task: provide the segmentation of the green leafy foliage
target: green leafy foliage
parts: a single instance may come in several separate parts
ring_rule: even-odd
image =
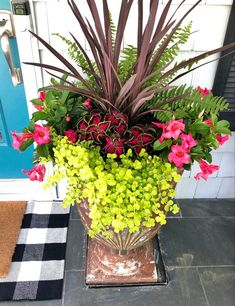
[[[118,68],[118,72],[121,82],[124,84],[127,79],[131,76],[134,65],[136,61],[137,55],[137,48],[131,45],[129,45],[125,47],[122,52],[121,57]]]
[[[180,208],[171,200],[175,193],[172,182],[178,181],[180,177],[177,173],[175,168],[168,163],[162,162],[157,156],[151,157],[143,149],[136,160],[132,158],[132,152],[130,149],[126,155],[121,155],[120,163],[116,162],[116,154],[108,154],[105,161],[100,154],[99,149],[88,142],[83,142],[75,145],[67,142],[66,138],[57,138],[54,150],[56,165],[54,175],[48,178],[47,186],[52,186],[63,178],[67,178],[69,187],[66,197],[64,200],[64,206],[70,205],[76,200],[78,203],[85,198],[89,200],[90,217],[92,221],[91,228],[89,235],[93,236],[98,233],[107,234],[110,227],[117,233],[127,228],[132,232],[137,232],[141,226],[152,227],[155,223],[166,224],[166,214],[169,210],[176,214]]]
[[[183,27],[179,27],[175,33],[170,40],[169,45],[165,48],[163,53],[160,58],[160,59],[154,67],[153,73],[154,71],[158,73],[147,82],[146,85],[151,85],[155,83],[162,77],[164,71],[165,72],[166,71],[165,67],[175,59],[177,59],[178,53],[180,50],[181,45],[184,45],[188,40],[191,34],[192,22],[189,23],[189,24]],[[165,84],[165,85],[175,76],[177,72],[174,72],[167,77],[161,80],[161,84]],[[153,53],[153,57],[157,53],[159,49],[166,40],[168,36],[167,34],[166,34],[157,50]],[[176,61],[175,66],[178,65]]]
[[[202,98],[201,94],[195,89],[186,85],[181,85],[162,92],[155,96],[145,107],[147,109],[154,105],[157,106],[164,101],[168,100],[176,96],[181,96],[185,94],[189,94],[182,99],[177,100],[169,104],[162,106],[163,111],[157,111],[154,115],[158,120],[163,122],[167,122],[174,117],[175,119],[182,118],[197,118],[201,115],[207,116],[211,116],[213,113],[216,117],[220,111],[227,109],[229,105],[226,100],[222,97],[212,96],[214,95],[210,94]],[[165,112],[169,110],[171,112]]]
[[[27,148],[33,144],[34,140],[30,138],[31,139],[28,139],[24,142],[21,144],[20,148],[19,148],[21,152],[24,152]]]
[[[88,81],[91,86],[95,86],[94,81],[94,76],[90,71],[89,66],[85,57],[80,50],[76,43],[69,39],[65,37],[58,33],[52,33],[59,38],[66,44],[68,48],[67,50],[68,54],[73,61],[81,68],[83,72],[86,76]],[[96,67],[95,62],[92,62],[94,68]]]
[[[55,130],[58,135],[63,135],[63,131],[67,130],[73,126],[87,114],[87,108],[83,104],[85,99],[82,97],[72,93],[68,91],[63,91],[54,89],[46,90],[46,96],[45,101],[40,104],[43,108],[42,110],[33,113],[31,121],[31,125],[35,123],[40,120],[45,120],[49,126],[50,126]],[[69,122],[66,121],[66,117],[69,117]],[[32,103],[35,104],[35,100],[32,100]]]
[[[114,24],[111,12],[109,12],[110,26],[111,32],[112,48],[114,49],[115,43],[115,39],[117,28],[116,30],[116,25]]]
[[[42,63],[34,63],[34,65],[66,74],[77,81],[73,83],[67,81],[65,85],[57,85],[57,88],[70,91],[94,99],[102,112],[107,112],[114,108],[128,116],[129,120],[134,124],[149,112],[159,112],[164,104],[171,108],[172,100],[162,100],[162,104],[150,109],[146,114],[146,110],[149,105],[148,101],[154,101],[172,82],[199,67],[194,65],[212,55],[235,47],[235,42],[223,47],[208,51],[191,58],[178,62],[177,58],[181,45],[186,43],[191,34],[192,22],[183,27],[184,20],[199,4],[201,0],[196,1],[194,5],[188,7],[179,19],[175,18],[175,13],[181,9],[181,4],[175,7],[175,11],[171,12],[171,0],[167,3],[163,11],[159,15],[159,0],[151,0],[151,8],[147,13],[147,21],[144,23],[144,6],[143,1],[138,1],[138,14],[136,31],[137,41],[137,47],[128,46],[122,51],[125,30],[130,12],[134,1],[122,0],[120,8],[117,28],[113,24],[107,1],[102,0],[102,17],[95,1],[86,0],[93,20],[93,27],[73,0],[67,1],[82,30],[91,52],[91,56],[71,33],[74,42],[56,33],[68,46],[69,55],[74,60],[75,66],[49,44],[36,34],[32,33],[44,46],[58,58],[65,67],[65,69]],[[175,96],[174,100],[181,100],[186,96]],[[218,101],[219,108],[222,101]],[[79,67],[83,70],[81,74]],[[175,63],[172,68],[171,63]]]

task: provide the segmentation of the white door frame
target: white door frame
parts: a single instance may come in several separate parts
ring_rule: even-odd
[[[35,110],[32,105],[31,100],[37,97],[38,93],[38,88],[42,87],[42,74],[41,69],[37,69],[33,66],[21,64],[25,62],[40,62],[38,43],[37,39],[31,35],[28,31],[29,30],[36,32],[35,20],[35,16],[33,8],[33,0],[29,0],[31,11],[31,15],[27,16],[14,16],[13,15],[19,54],[21,65],[21,70],[23,78],[26,97],[29,115],[30,117]],[[42,183],[36,182],[32,182],[26,178],[24,179],[0,179],[0,198],[2,201],[17,200],[48,200],[57,198],[56,188],[44,190],[43,189]],[[51,173],[51,165],[47,165],[47,174]]]

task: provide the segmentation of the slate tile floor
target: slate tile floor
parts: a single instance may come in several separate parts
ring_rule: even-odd
[[[76,210],[72,209],[68,238],[64,292],[62,300],[35,302],[1,302],[0,306],[86,306],[235,306],[235,204],[234,200],[178,200],[182,212],[175,217],[169,217],[167,226],[161,230],[160,237],[161,248],[170,281],[167,286],[134,287],[124,288],[86,289],[84,282],[84,275],[86,244],[85,238],[86,236]]]

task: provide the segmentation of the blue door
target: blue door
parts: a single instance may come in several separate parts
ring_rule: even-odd
[[[9,65],[4,55],[3,51],[3,47],[6,54],[6,49],[3,45],[1,38],[0,40],[0,179],[5,178],[25,178],[25,175],[20,171],[23,169],[30,169],[32,166],[32,148],[23,153],[20,153],[12,148],[12,142],[11,131],[17,131],[21,133],[22,127],[27,127],[29,119],[23,83],[14,86]],[[9,42],[14,66],[16,68],[20,68],[20,63],[17,48],[16,38],[9,38]],[[10,0],[0,0],[0,33],[6,19],[1,17],[2,10],[11,11]],[[7,40],[6,36],[3,37]]]

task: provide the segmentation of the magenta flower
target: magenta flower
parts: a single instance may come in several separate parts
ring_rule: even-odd
[[[32,169],[27,171],[23,170],[21,171],[25,174],[28,175],[29,179],[32,181],[37,181],[42,182],[44,179],[45,174],[46,170],[45,166],[43,165],[37,164],[39,165],[35,165]]]
[[[42,111],[43,110],[43,106],[38,105],[34,104],[33,105],[38,111]]]
[[[213,123],[211,119],[206,119],[208,120],[204,120],[203,123],[209,125],[207,126],[213,127]]]
[[[64,131],[64,135],[67,136],[68,140],[71,142],[75,143],[77,140],[78,135],[77,132],[71,129],[70,129],[66,131]]]
[[[40,91],[39,94],[38,99],[42,101],[40,102],[44,102],[45,101],[46,93],[44,91]],[[43,106],[34,104],[33,105],[38,111],[42,111],[43,110]]]
[[[88,110],[91,110],[92,109],[91,102],[91,98],[89,98],[82,104],[87,107]]]
[[[39,94],[39,101],[40,99],[43,103],[45,100],[46,96],[46,92],[44,91],[40,91]]]
[[[17,133],[13,131],[11,131],[12,136],[13,140],[13,144],[12,144],[14,149],[19,150],[19,149],[23,142],[25,142],[27,139],[32,138],[33,138],[33,134],[31,133]]]
[[[202,172],[197,173],[194,178],[197,180],[201,178],[204,178],[202,179],[207,180],[209,175],[213,174],[213,173],[219,169],[219,166],[218,165],[208,164],[207,162],[203,161],[200,162],[200,167],[202,171]]]
[[[198,93],[199,91],[202,97],[206,97],[204,96],[211,94],[211,91],[209,90],[205,87],[204,89],[199,86],[197,88]]]
[[[229,135],[221,136],[223,135],[218,134],[215,136],[220,145],[222,145],[227,141],[229,140]]]
[[[184,147],[186,151],[190,151],[191,148],[197,145],[197,141],[193,138],[191,133],[187,134],[182,134],[181,133],[180,138],[182,138],[183,142],[182,140],[182,147]]]
[[[182,131],[184,131],[185,125],[183,122],[183,119],[178,119],[180,120],[171,120],[167,123],[169,124],[157,123],[153,122],[154,125],[158,127],[163,129],[163,130],[161,137],[157,140],[161,143],[162,143],[164,139],[168,139],[173,138],[176,140],[178,139]]]
[[[171,152],[168,156],[168,160],[172,163],[173,163],[179,168],[180,168],[184,165],[182,164],[189,164],[190,162],[190,156],[187,152],[183,146],[176,145],[172,145],[171,148]]]
[[[34,137],[35,142],[39,145],[45,144],[50,142],[51,141],[50,134],[50,128],[49,126],[43,127],[37,124],[35,124]]]

